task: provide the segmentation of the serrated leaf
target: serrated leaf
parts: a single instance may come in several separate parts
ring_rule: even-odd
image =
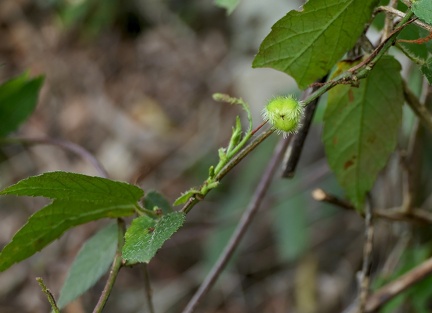
[[[398,36],[398,40],[418,40],[425,37],[429,34],[426,30],[422,29],[415,25],[411,24],[405,27]],[[424,44],[420,44],[409,42],[398,41],[398,44],[402,46],[418,59],[425,60],[428,55],[428,47]]]
[[[136,186],[125,183],[98,177],[89,176],[75,173],[63,172],[50,172],[44,174],[27,178],[1,191],[0,195],[38,196],[54,199],[73,200],[96,202],[100,201],[107,202],[115,202],[119,204],[136,203],[144,194],[142,190]]]
[[[43,82],[43,77],[37,77],[33,79],[29,79],[27,74],[23,74],[0,85],[0,138],[17,129],[19,125],[27,119],[33,111],[37,103],[38,95]]]
[[[421,68],[422,73],[424,74],[428,81],[431,86],[432,84],[432,57],[429,57],[426,62]]]
[[[115,218],[129,216],[135,212],[135,204],[123,204],[107,202],[90,202],[74,200],[54,200],[54,201],[31,216],[26,223],[14,236],[11,242],[6,245],[0,254],[0,271],[4,271],[12,265],[29,257],[40,250],[59,237],[67,230],[75,226],[99,219],[104,218]]]
[[[240,1],[241,0],[215,0],[215,4],[220,7],[226,9],[228,15],[231,14],[238,5]]]
[[[163,216],[158,220],[154,220],[147,216],[142,216],[134,219],[131,225],[127,230],[125,236],[125,242],[122,254],[124,259],[132,263],[143,262],[148,263],[162,246],[164,242],[170,238],[183,224],[185,219],[185,214],[181,212],[173,212]]]
[[[69,271],[66,279],[61,291],[57,304],[60,309],[65,307],[69,303],[81,295],[95,284],[107,271],[113,261],[116,252],[118,240],[118,227],[116,223],[112,223],[98,232],[85,243],[80,250]]]
[[[153,210],[156,207],[160,208],[164,214],[166,214],[172,212],[173,210],[170,204],[166,199],[166,198],[159,193],[155,191],[151,191],[146,194],[146,195],[144,199],[144,207],[149,210]]]
[[[306,88],[311,83],[327,74],[332,67],[348,50],[352,48],[363,31],[365,25],[369,20],[377,0],[329,0],[325,1],[319,0],[310,0],[304,6],[302,11],[291,11],[284,17],[274,24],[270,33],[261,44],[259,51],[253,62],[253,67],[269,67],[286,73],[294,77],[301,89]]]
[[[417,1],[413,1],[412,6],[411,8],[415,15],[427,23],[432,24],[432,1],[430,0],[415,0]]]
[[[360,86],[356,88],[345,85],[336,86],[329,92],[328,103],[324,117],[324,132],[323,137],[328,161],[338,180],[352,202],[360,211],[363,207],[366,192],[371,189],[379,172],[383,168],[396,145],[398,130],[401,123],[403,102],[402,85],[400,74],[401,65],[393,58],[387,56],[380,60],[366,79],[360,81]]]

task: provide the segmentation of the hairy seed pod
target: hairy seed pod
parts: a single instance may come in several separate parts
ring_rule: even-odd
[[[269,101],[265,108],[263,109],[262,114],[263,119],[271,125],[279,134],[283,133],[285,137],[287,134],[294,133],[298,130],[301,125],[301,121],[304,114],[304,104],[293,97],[294,96],[288,95],[290,96],[283,96],[275,97]]]

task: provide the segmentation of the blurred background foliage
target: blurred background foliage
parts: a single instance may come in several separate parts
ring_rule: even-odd
[[[211,95],[215,92],[223,92],[243,98],[250,103],[256,125],[260,124],[260,112],[266,100],[275,94],[300,93],[292,79],[270,69],[251,69],[251,63],[259,44],[275,22],[290,10],[298,8],[303,2],[275,0],[267,1],[244,0],[230,17],[211,1],[67,0],[2,0],[0,4],[0,78],[2,82],[27,70],[33,75],[44,74],[46,78],[37,110],[15,135],[31,137],[48,136],[73,141],[88,149],[105,165],[112,178],[136,183],[146,190],[156,189],[172,200],[191,186],[199,184],[217,158],[217,148],[225,145],[239,109],[212,102]],[[295,179],[289,180],[275,179],[260,211],[239,250],[213,291],[202,305],[200,312],[338,312],[352,302],[357,292],[356,272],[362,267],[363,221],[356,213],[315,202],[309,194],[318,187],[343,198],[343,193],[328,168],[321,143],[321,124],[326,97],[321,100]],[[189,214],[186,226],[162,249],[149,266],[157,312],[180,312],[218,256],[248,203],[278,138],[274,136],[263,144],[226,178],[216,190]],[[56,297],[69,267],[83,242],[106,222],[102,222],[82,226],[68,233],[43,252],[0,275],[0,312],[46,312],[48,306],[33,277],[42,276]],[[376,289],[430,257],[430,229],[399,222],[377,221],[373,268]],[[0,187],[5,186],[25,177],[51,170],[64,170],[96,175],[92,166],[75,156],[50,146],[5,145],[0,147]],[[386,208],[398,205],[401,187],[400,154],[407,146],[416,122],[410,110],[405,110],[400,146],[377,183],[373,198],[377,207]],[[143,312],[143,287],[140,267],[122,270],[105,312]],[[4,245],[39,205],[40,199],[1,198],[0,203],[0,245]],[[429,279],[415,286],[389,304],[383,312],[429,312],[432,287]],[[421,194],[418,198],[424,200],[430,187],[431,141],[427,134],[423,134]],[[411,88],[420,96],[423,92],[420,73],[395,48],[392,52],[402,61],[404,74]],[[65,312],[87,312],[94,304],[104,284],[100,282],[88,293],[68,307]],[[384,22],[380,16],[369,36],[373,42]],[[402,34],[408,38],[417,38],[418,30],[412,26]],[[425,53],[420,46],[406,45],[415,53]],[[422,205],[430,208],[430,197]]]

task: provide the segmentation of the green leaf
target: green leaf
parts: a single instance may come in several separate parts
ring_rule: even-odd
[[[423,20],[427,23],[432,24],[432,1],[430,0],[417,0],[412,2],[412,10],[416,16]]]
[[[126,232],[125,237],[125,243],[123,247],[123,258],[131,263],[144,262],[148,263],[162,246],[164,242],[170,238],[182,225],[185,219],[185,214],[181,212],[174,212],[162,216],[159,220],[155,220],[147,216],[142,216],[134,219],[131,225]]]
[[[146,194],[146,195],[144,199],[144,207],[149,210],[154,210],[155,207],[160,208],[164,214],[166,214],[172,212],[173,210],[170,204],[166,199],[166,198],[159,193],[155,191],[151,191]]]
[[[429,57],[426,62],[421,68],[422,73],[424,74],[428,81],[431,86],[432,84],[432,57]]]
[[[307,225],[307,213],[305,209],[307,206],[305,194],[298,193],[293,197],[285,200],[271,210],[274,217],[274,222],[273,224],[278,247],[278,251],[283,261],[293,261],[299,258],[309,247],[309,235]]]
[[[379,172],[383,167],[396,145],[398,130],[401,123],[403,99],[401,78],[399,73],[402,66],[392,57],[386,56],[379,61],[366,79],[360,81],[360,86],[356,88],[345,85],[336,86],[329,92],[328,103],[324,117],[324,131],[323,138],[329,164],[341,185],[345,190],[349,198],[360,211],[363,207],[365,195],[372,187]]]
[[[181,194],[181,196],[176,199],[173,204],[174,206],[186,203],[190,197],[194,196],[201,193],[200,192],[200,191],[194,188],[191,189]]]
[[[103,178],[84,175],[75,173],[61,172],[50,172],[40,175],[27,178],[1,191],[0,195],[38,196],[54,199],[73,200],[96,202],[115,202],[119,204],[125,204],[136,203],[144,194],[142,190],[136,186]]]
[[[348,50],[352,48],[363,31],[365,24],[370,20],[372,12],[377,2],[376,0],[329,0],[325,1],[319,0],[310,0],[304,6],[302,11],[291,11],[284,17],[274,24],[270,33],[261,44],[259,51],[253,62],[253,67],[269,67],[286,73],[294,77],[301,89],[327,74],[332,67]]]
[[[226,9],[228,15],[231,14],[238,5],[240,1],[241,0],[215,0],[215,4],[220,7]]]
[[[33,79],[29,79],[27,74],[23,74],[0,85],[0,138],[17,129],[19,125],[27,119],[33,111],[37,103],[38,95],[43,82],[43,77],[38,77]]]
[[[69,271],[66,279],[61,291],[57,304],[59,308],[63,308],[69,303],[81,295],[95,284],[107,271],[113,261],[116,252],[118,240],[118,227],[116,223],[112,223],[97,233],[84,244],[80,250]]]
[[[411,24],[405,27],[398,36],[398,40],[417,40],[420,38],[426,37],[429,33],[425,30],[422,29],[415,25]],[[406,42],[400,42],[398,41],[398,45],[401,46],[417,59],[424,60],[428,57],[428,49],[425,44],[421,44]]]
[[[135,204],[123,204],[107,202],[92,202],[73,200],[54,200],[54,201],[31,216],[26,223],[14,236],[11,242],[4,247],[0,254],[0,271],[4,271],[12,265],[29,257],[46,246],[53,241],[61,236],[67,230],[75,226],[99,219],[104,218],[115,218],[129,216],[135,212]]]

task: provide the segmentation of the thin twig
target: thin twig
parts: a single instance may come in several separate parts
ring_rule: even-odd
[[[385,40],[381,42],[375,50],[364,60],[347,71],[357,75],[357,78],[362,78],[366,77],[368,73],[374,66],[384,54],[394,43],[398,34],[408,25],[415,21],[414,19],[409,20],[414,13],[411,12],[405,16],[398,24],[394,31],[390,33],[389,37],[385,38]]]
[[[432,274],[432,257],[418,266],[391,282],[384,286],[374,293],[368,298],[365,310],[368,313],[375,312],[383,306],[383,305],[414,284],[426,278]]]
[[[419,119],[424,127],[426,127],[431,133],[432,131],[432,115],[424,105],[422,105],[418,99],[408,87],[406,82],[404,80],[403,82],[403,90],[405,99],[407,103]]]
[[[383,42],[387,37],[388,37],[392,30],[394,24],[393,21],[393,16],[389,14],[386,16],[385,23],[383,31],[383,34],[381,38]],[[397,5],[398,1],[396,0],[390,0],[388,7],[389,8],[393,9],[398,6]]]
[[[358,80],[366,77],[376,63],[392,45],[393,41],[401,30],[414,20],[410,20],[413,14],[409,9],[406,15],[398,24],[396,29],[386,41],[376,48],[372,54],[363,62],[338,76],[333,80],[326,83],[304,100],[304,104],[307,105],[338,84],[358,84]],[[256,138],[247,146],[236,155],[216,176],[218,181],[225,175],[259,144],[274,132],[274,129],[270,129]],[[181,210],[183,212],[188,213],[202,198],[199,199],[195,196],[190,197]]]
[[[358,313],[364,313],[366,308],[367,298],[369,293],[370,279],[372,260],[373,243],[374,231],[373,222],[372,205],[369,196],[369,200],[366,204],[365,209],[365,241],[363,251],[363,263],[362,267],[360,287],[359,300]]]
[[[284,163],[282,177],[287,178],[291,178],[293,177],[305,143],[318,103],[320,97],[316,98],[307,105],[304,115],[301,122],[301,126],[297,133],[293,135],[293,139],[287,149],[286,154],[286,160]],[[315,86],[309,88],[303,92],[301,100],[305,99],[312,93],[319,88]],[[326,81],[327,75],[316,82],[318,83],[322,83]]]
[[[257,137],[248,145],[242,150],[216,175],[215,180],[219,181],[226,175],[242,160],[262,142],[271,135],[274,131],[274,129],[269,129],[261,134]],[[198,198],[194,196],[189,198],[180,211],[187,213],[203,198],[198,199]]]
[[[375,210],[374,213],[374,217],[387,219],[397,221],[409,222],[423,224],[432,224],[432,214],[426,210],[418,209],[410,209],[406,212],[399,208],[395,209]]]
[[[78,155],[82,158],[88,161],[97,171],[101,177],[108,178],[108,173],[100,162],[86,149],[79,145],[66,140],[63,140],[51,138],[38,138],[16,137],[9,137],[0,139],[0,144],[22,144],[26,145],[43,144],[52,145],[57,146],[63,149],[74,153]]]
[[[324,202],[331,204],[349,211],[355,211],[355,207],[350,203],[326,192],[323,190],[318,188],[313,191],[312,194],[313,199],[317,201]]]
[[[60,311],[57,305],[54,297],[50,291],[46,286],[41,277],[36,277],[36,279],[43,292],[45,294],[52,309],[55,313],[60,313]]]
[[[184,310],[183,313],[192,313],[203,298],[208,292],[215,282],[225,267],[247,230],[253,219],[255,214],[264,198],[264,196],[270,185],[272,179],[278,167],[281,158],[291,137],[288,140],[282,139],[277,146],[273,155],[255,191],[252,199],[242,216],[240,221],[221,255],[205,279]]]
[[[405,17],[405,13],[402,12],[392,7],[388,6],[380,6],[374,11],[378,13],[380,12],[384,12],[387,14],[394,15],[402,18]],[[419,20],[415,20],[413,23],[418,26],[430,32],[432,32],[432,26],[425,23]]]
[[[154,313],[154,307],[153,303],[152,292],[149,275],[147,263],[143,263],[142,265],[144,274],[144,288],[147,307],[149,313]]]
[[[122,219],[117,219],[118,227],[118,241],[116,254],[106,283],[101,295],[92,313],[101,313],[110,295],[111,291],[113,287],[118,274],[122,266],[122,249],[124,242],[125,224]]]
[[[373,68],[376,63],[388,50],[393,44],[397,36],[403,28],[414,21],[409,19],[414,15],[412,11],[408,10],[406,15],[404,17],[398,24],[396,28],[387,39],[378,46],[365,60],[353,67],[347,71],[341,74],[332,80],[328,81],[323,85],[315,92],[311,95],[304,101],[306,105],[310,103],[315,99],[319,97],[326,92],[337,85],[342,84],[351,84],[353,85],[358,84],[359,79],[366,78],[368,74]]]
[[[420,182],[421,163],[423,145],[422,138],[423,129],[424,128],[420,127],[419,119],[416,119],[410,136],[406,153],[407,154],[402,156],[401,164],[403,177],[402,185],[403,189],[403,197],[402,210],[408,212],[413,209],[414,203],[417,195],[418,185],[419,180]]]

